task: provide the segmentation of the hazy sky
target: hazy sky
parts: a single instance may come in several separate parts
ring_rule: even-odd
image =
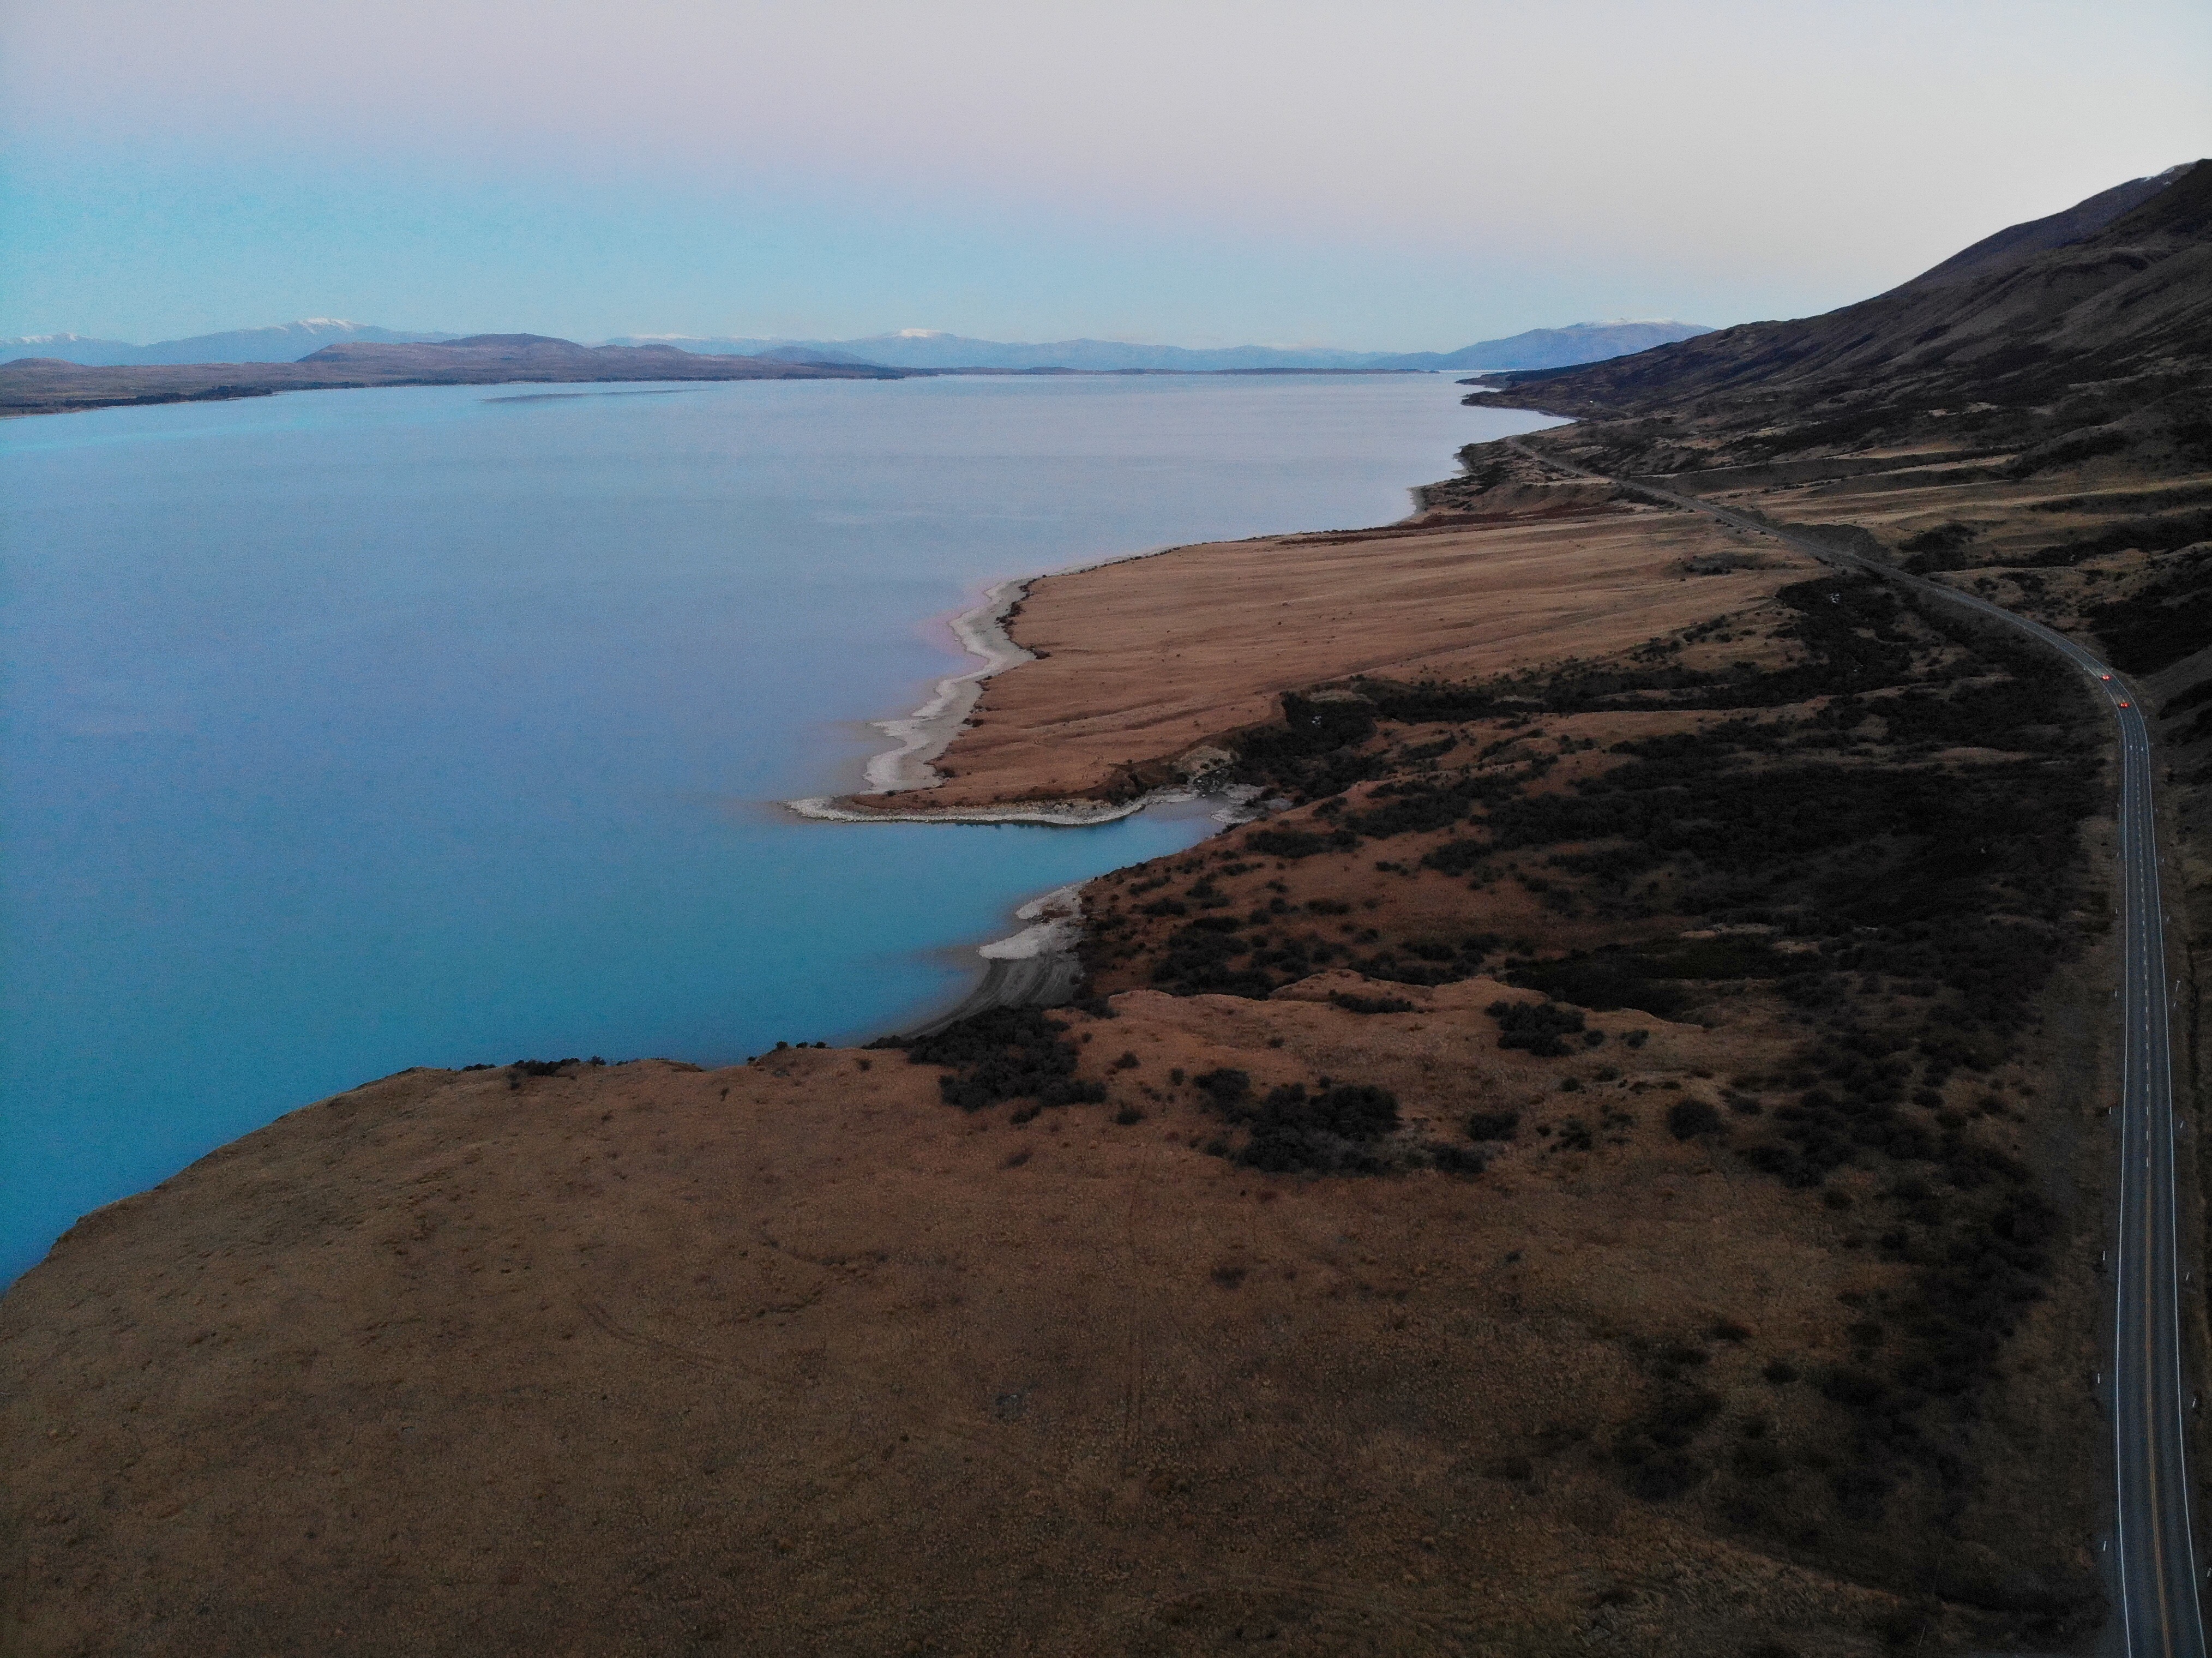
[[[1603,0],[1334,3],[745,3],[10,0],[0,14],[0,334],[64,330],[139,341],[319,314],[429,329],[848,336],[921,325],[1003,338],[1107,337],[1440,349],[1534,326],[1627,314],[1725,322],[1817,312],[1893,284],[1986,233],[2212,149],[2212,6],[2201,0],[1607,3]]]

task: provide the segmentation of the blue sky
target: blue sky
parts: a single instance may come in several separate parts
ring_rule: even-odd
[[[0,21],[0,335],[59,330],[140,340],[320,315],[426,328],[846,337],[920,325],[1003,338],[1103,337],[1438,349],[1538,325],[1627,314],[1728,321],[1820,311],[1893,283],[1984,233],[2212,149],[2212,6],[2137,0],[2096,3],[1554,3],[899,5],[283,3],[17,0]]]

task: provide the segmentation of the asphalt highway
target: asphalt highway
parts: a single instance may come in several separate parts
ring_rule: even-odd
[[[2142,706],[2125,679],[2081,642],[1977,596],[1775,527],[1753,516],[1682,494],[1571,466],[1508,440],[1516,452],[1556,471],[1618,484],[1752,532],[1772,537],[1829,565],[1858,570],[1995,620],[2036,639],[2088,678],[2111,706],[2118,726],[2121,768],[2118,855],[2120,882],[2120,1190],[2114,1260],[2114,1351],[2106,1399],[2112,1422],[2117,1490],[2108,1584],[2115,1600],[2117,1649],[2127,1658],[2207,1658],[2187,1469],[2188,1424],[2197,1402],[2186,1380],[2181,1305],[2183,1274],[2177,1187],[2184,1175],[2172,1101],[2168,971],[2160,895],[2150,732]]]

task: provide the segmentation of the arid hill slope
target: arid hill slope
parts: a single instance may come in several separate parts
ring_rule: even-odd
[[[2087,197],[2072,207],[2041,219],[2009,227],[1973,244],[1900,286],[1903,289],[1945,286],[1984,272],[2010,268],[2035,255],[2080,242],[2141,205],[2187,173],[2191,164],[2185,164],[2157,175],[2135,179]]]
[[[2212,164],[2198,162],[2133,210],[2078,240],[2045,252],[2030,238],[1977,255],[1970,267],[1935,282],[1945,266],[1888,293],[1812,319],[1746,325],[1591,367],[1497,376],[1512,402],[1596,419],[1664,414],[1685,426],[1683,447],[1705,465],[1762,460],[1846,442],[1865,445],[1942,433],[1951,444],[2048,441],[2115,417],[2145,443],[2204,446],[2203,390],[2212,367]],[[1651,433],[1636,471],[1683,471],[1662,434]]]

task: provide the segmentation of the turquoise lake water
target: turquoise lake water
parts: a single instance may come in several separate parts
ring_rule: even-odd
[[[1011,910],[1036,892],[1182,847],[1218,827],[1197,807],[1085,829],[827,824],[795,821],[771,803],[849,788],[882,739],[864,723],[916,707],[939,676],[968,666],[945,622],[993,581],[1169,543],[1388,521],[1408,510],[1407,487],[1451,473],[1458,445],[1550,423],[1516,411],[1467,409],[1445,376],[741,383],[665,391],[477,387],[365,390],[19,420],[0,424],[0,1284],[23,1271],[74,1218],[305,1102],[405,1066],[592,1054],[729,1062],[783,1040],[865,1038],[956,999],[981,969],[973,945],[1012,930]]]

